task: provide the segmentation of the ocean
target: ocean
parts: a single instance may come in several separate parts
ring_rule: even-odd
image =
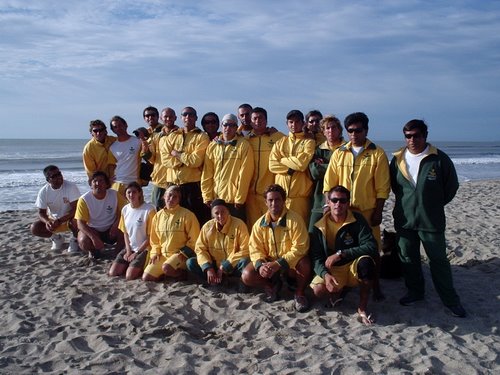
[[[9,139],[0,139],[0,211],[33,209],[35,200],[38,192],[45,182],[42,169],[49,164],[57,165],[63,173],[65,179],[73,181],[78,185],[82,193],[88,191],[87,179],[83,167],[81,155],[84,145],[89,140],[67,140],[55,139],[51,140]],[[500,179],[500,141],[494,142],[433,142],[433,144],[448,154],[455,164],[460,181]],[[387,153],[390,160],[392,153],[403,145],[403,141],[383,141],[377,142]],[[150,187],[145,187],[145,197],[149,201],[150,193]]]

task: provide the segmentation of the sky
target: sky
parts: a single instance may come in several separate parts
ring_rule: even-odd
[[[181,109],[187,105],[196,108],[200,119],[205,112],[213,111],[219,114],[236,113],[240,103],[267,108],[269,124],[285,132],[287,112],[295,108],[305,113],[315,108],[343,119],[352,112],[365,112],[370,120],[368,137],[373,140],[402,140],[402,126],[412,118],[424,119],[429,127],[429,140],[500,141],[500,1],[402,1],[398,0],[356,1],[206,0],[202,1],[122,0],[0,0],[0,123],[4,138],[89,138],[89,120],[100,119],[108,124],[111,116],[120,115],[128,121],[130,131],[145,124],[141,112],[146,106],[171,107],[177,112],[179,125]]]

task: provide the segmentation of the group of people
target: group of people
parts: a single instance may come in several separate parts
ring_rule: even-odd
[[[343,121],[349,140],[344,140],[341,121],[333,115],[325,116],[315,109],[304,116],[300,110],[291,110],[286,117],[289,134],[285,135],[267,124],[267,113],[264,108],[241,104],[237,114],[225,114],[221,121],[213,111],[201,118],[202,130],[195,125],[198,118],[195,108],[186,107],[181,110],[182,126],[176,125],[176,112],[168,107],[159,112],[155,107],[146,107],[142,113],[147,126],[134,131],[135,136],[129,135],[127,122],[117,115],[111,119],[110,126],[116,137],[108,135],[105,123],[97,119],[90,122],[91,139],[84,148],[83,159],[91,190],[81,196],[74,184],[64,180],[57,166],[49,166],[43,170],[48,183],[40,191],[36,204],[40,219],[32,225],[32,234],[51,238],[54,250],[62,246],[60,233],[66,230],[73,232],[68,251],[83,251],[93,258],[100,257],[106,244],[114,244],[118,254],[109,271],[110,276],[125,275],[128,280],[141,278],[146,281],[159,281],[163,279],[186,280],[189,274],[209,284],[220,284],[223,279],[234,277],[244,285],[263,289],[268,303],[277,300],[284,282],[294,293],[294,307],[301,313],[311,307],[306,291],[309,286],[314,295],[334,305],[340,303],[346,290],[359,286],[358,320],[367,325],[374,323],[367,307],[371,291],[376,301],[384,298],[379,281],[382,212],[392,186],[396,199],[393,214],[407,292],[399,301],[406,307],[424,298],[424,284],[420,256],[421,242],[427,254],[434,284],[443,302],[455,316],[465,317],[466,313],[453,286],[451,268],[446,255],[444,206],[452,200],[458,188],[458,180],[453,164],[447,155],[427,142],[428,128],[422,120],[411,120],[402,128],[407,145],[396,152],[390,164],[383,149],[368,139],[368,117],[362,112],[351,113]],[[152,185],[151,202],[146,204],[142,188],[148,181]],[[150,177],[140,171],[145,168],[151,171]]]

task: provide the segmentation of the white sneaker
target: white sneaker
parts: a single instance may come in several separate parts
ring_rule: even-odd
[[[53,234],[51,237],[52,243],[51,250],[60,250],[65,241],[63,236],[59,234]]]
[[[79,249],[77,240],[75,237],[71,237],[67,251],[70,253],[80,252],[79,251]]]

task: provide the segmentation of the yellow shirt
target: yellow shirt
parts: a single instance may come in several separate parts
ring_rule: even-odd
[[[106,136],[105,142],[101,143],[93,138],[87,142],[87,143],[84,147],[82,156],[85,170],[89,178],[90,178],[95,171],[102,171],[106,173],[110,179],[114,177],[114,170],[117,162],[109,150],[112,143],[116,142],[116,137],[112,136]]]

